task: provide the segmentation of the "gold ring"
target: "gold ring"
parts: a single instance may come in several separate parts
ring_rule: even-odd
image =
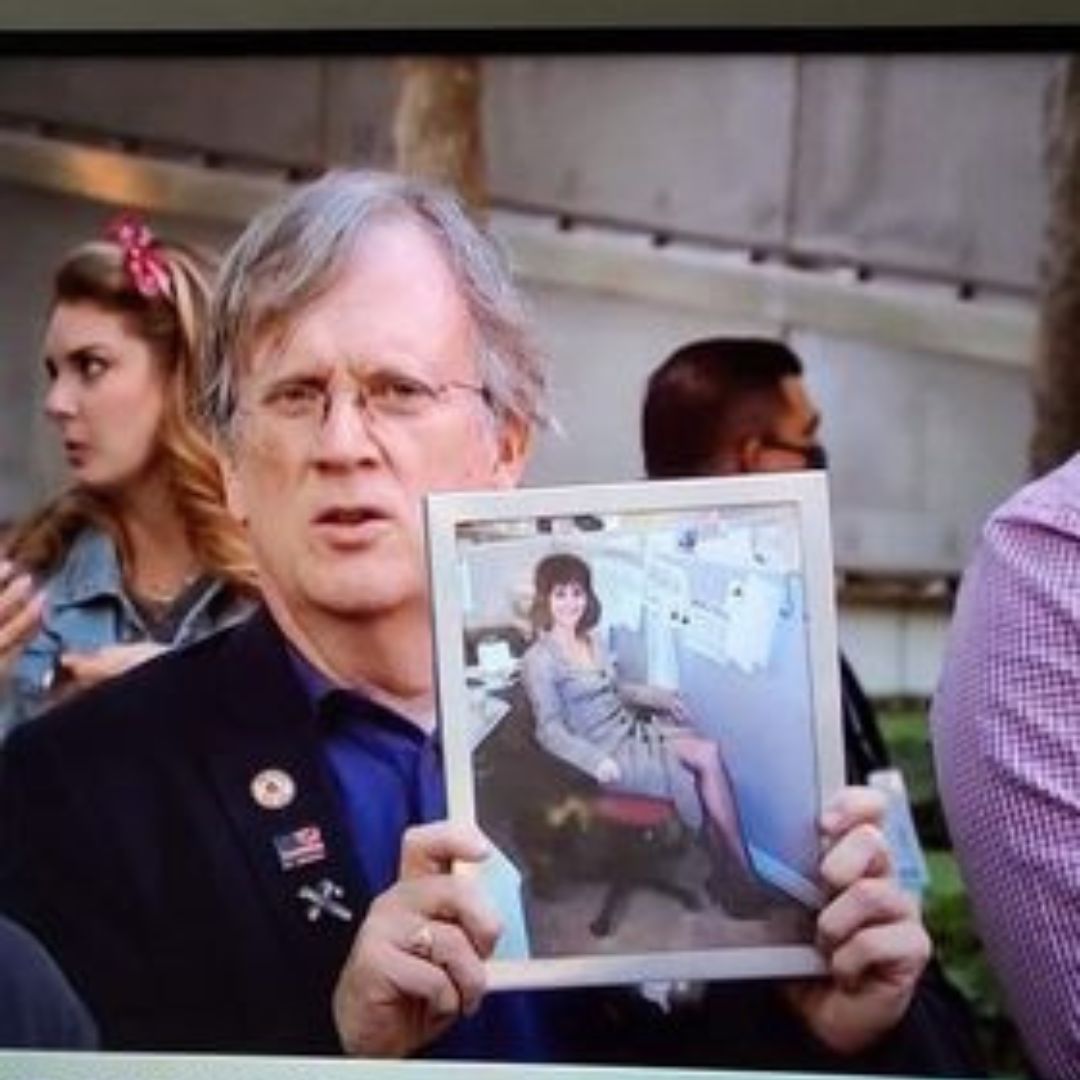
[[[424,922],[409,939],[406,947],[409,952],[422,959],[431,961],[434,950],[434,930],[430,922]]]

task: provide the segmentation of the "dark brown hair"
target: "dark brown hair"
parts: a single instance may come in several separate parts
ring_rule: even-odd
[[[586,608],[576,630],[579,635],[583,635],[598,624],[602,608],[593,588],[591,570],[587,563],[578,556],[568,553],[559,553],[544,557],[536,566],[534,572],[534,596],[530,611],[530,619],[535,632],[550,630],[553,624],[550,605],[551,594],[557,585],[578,584],[586,595]]]
[[[780,383],[785,377],[800,376],[804,368],[796,355],[786,344],[772,339],[715,337],[686,344],[670,356],[649,378],[641,418],[641,434],[646,476],[656,479],[699,476],[710,472],[719,451],[735,447],[745,438],[769,434],[783,403]]]

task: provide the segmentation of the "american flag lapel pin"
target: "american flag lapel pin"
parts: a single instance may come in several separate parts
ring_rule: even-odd
[[[326,858],[326,849],[320,828],[316,825],[306,825],[292,831],[275,836],[273,842],[281,870],[289,871],[321,861]]]

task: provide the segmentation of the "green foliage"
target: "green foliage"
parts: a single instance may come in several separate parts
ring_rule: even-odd
[[[925,711],[918,709],[908,708],[883,712],[880,716],[883,731],[894,763],[902,770],[911,800],[914,806],[935,802],[937,798],[932,761],[928,726]]]
[[[937,795],[926,709],[909,706],[879,711],[883,731],[894,764],[902,770],[911,801],[914,820],[924,849],[947,848],[951,846],[945,821]]]

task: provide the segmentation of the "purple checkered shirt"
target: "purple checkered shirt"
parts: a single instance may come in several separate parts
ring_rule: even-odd
[[[954,619],[943,678],[934,703],[932,723],[939,784],[951,832],[986,949],[1035,1067],[1048,1078],[1080,1077],[1080,458],[1078,454],[1060,469],[1021,490],[990,518],[974,561],[965,574]]]

